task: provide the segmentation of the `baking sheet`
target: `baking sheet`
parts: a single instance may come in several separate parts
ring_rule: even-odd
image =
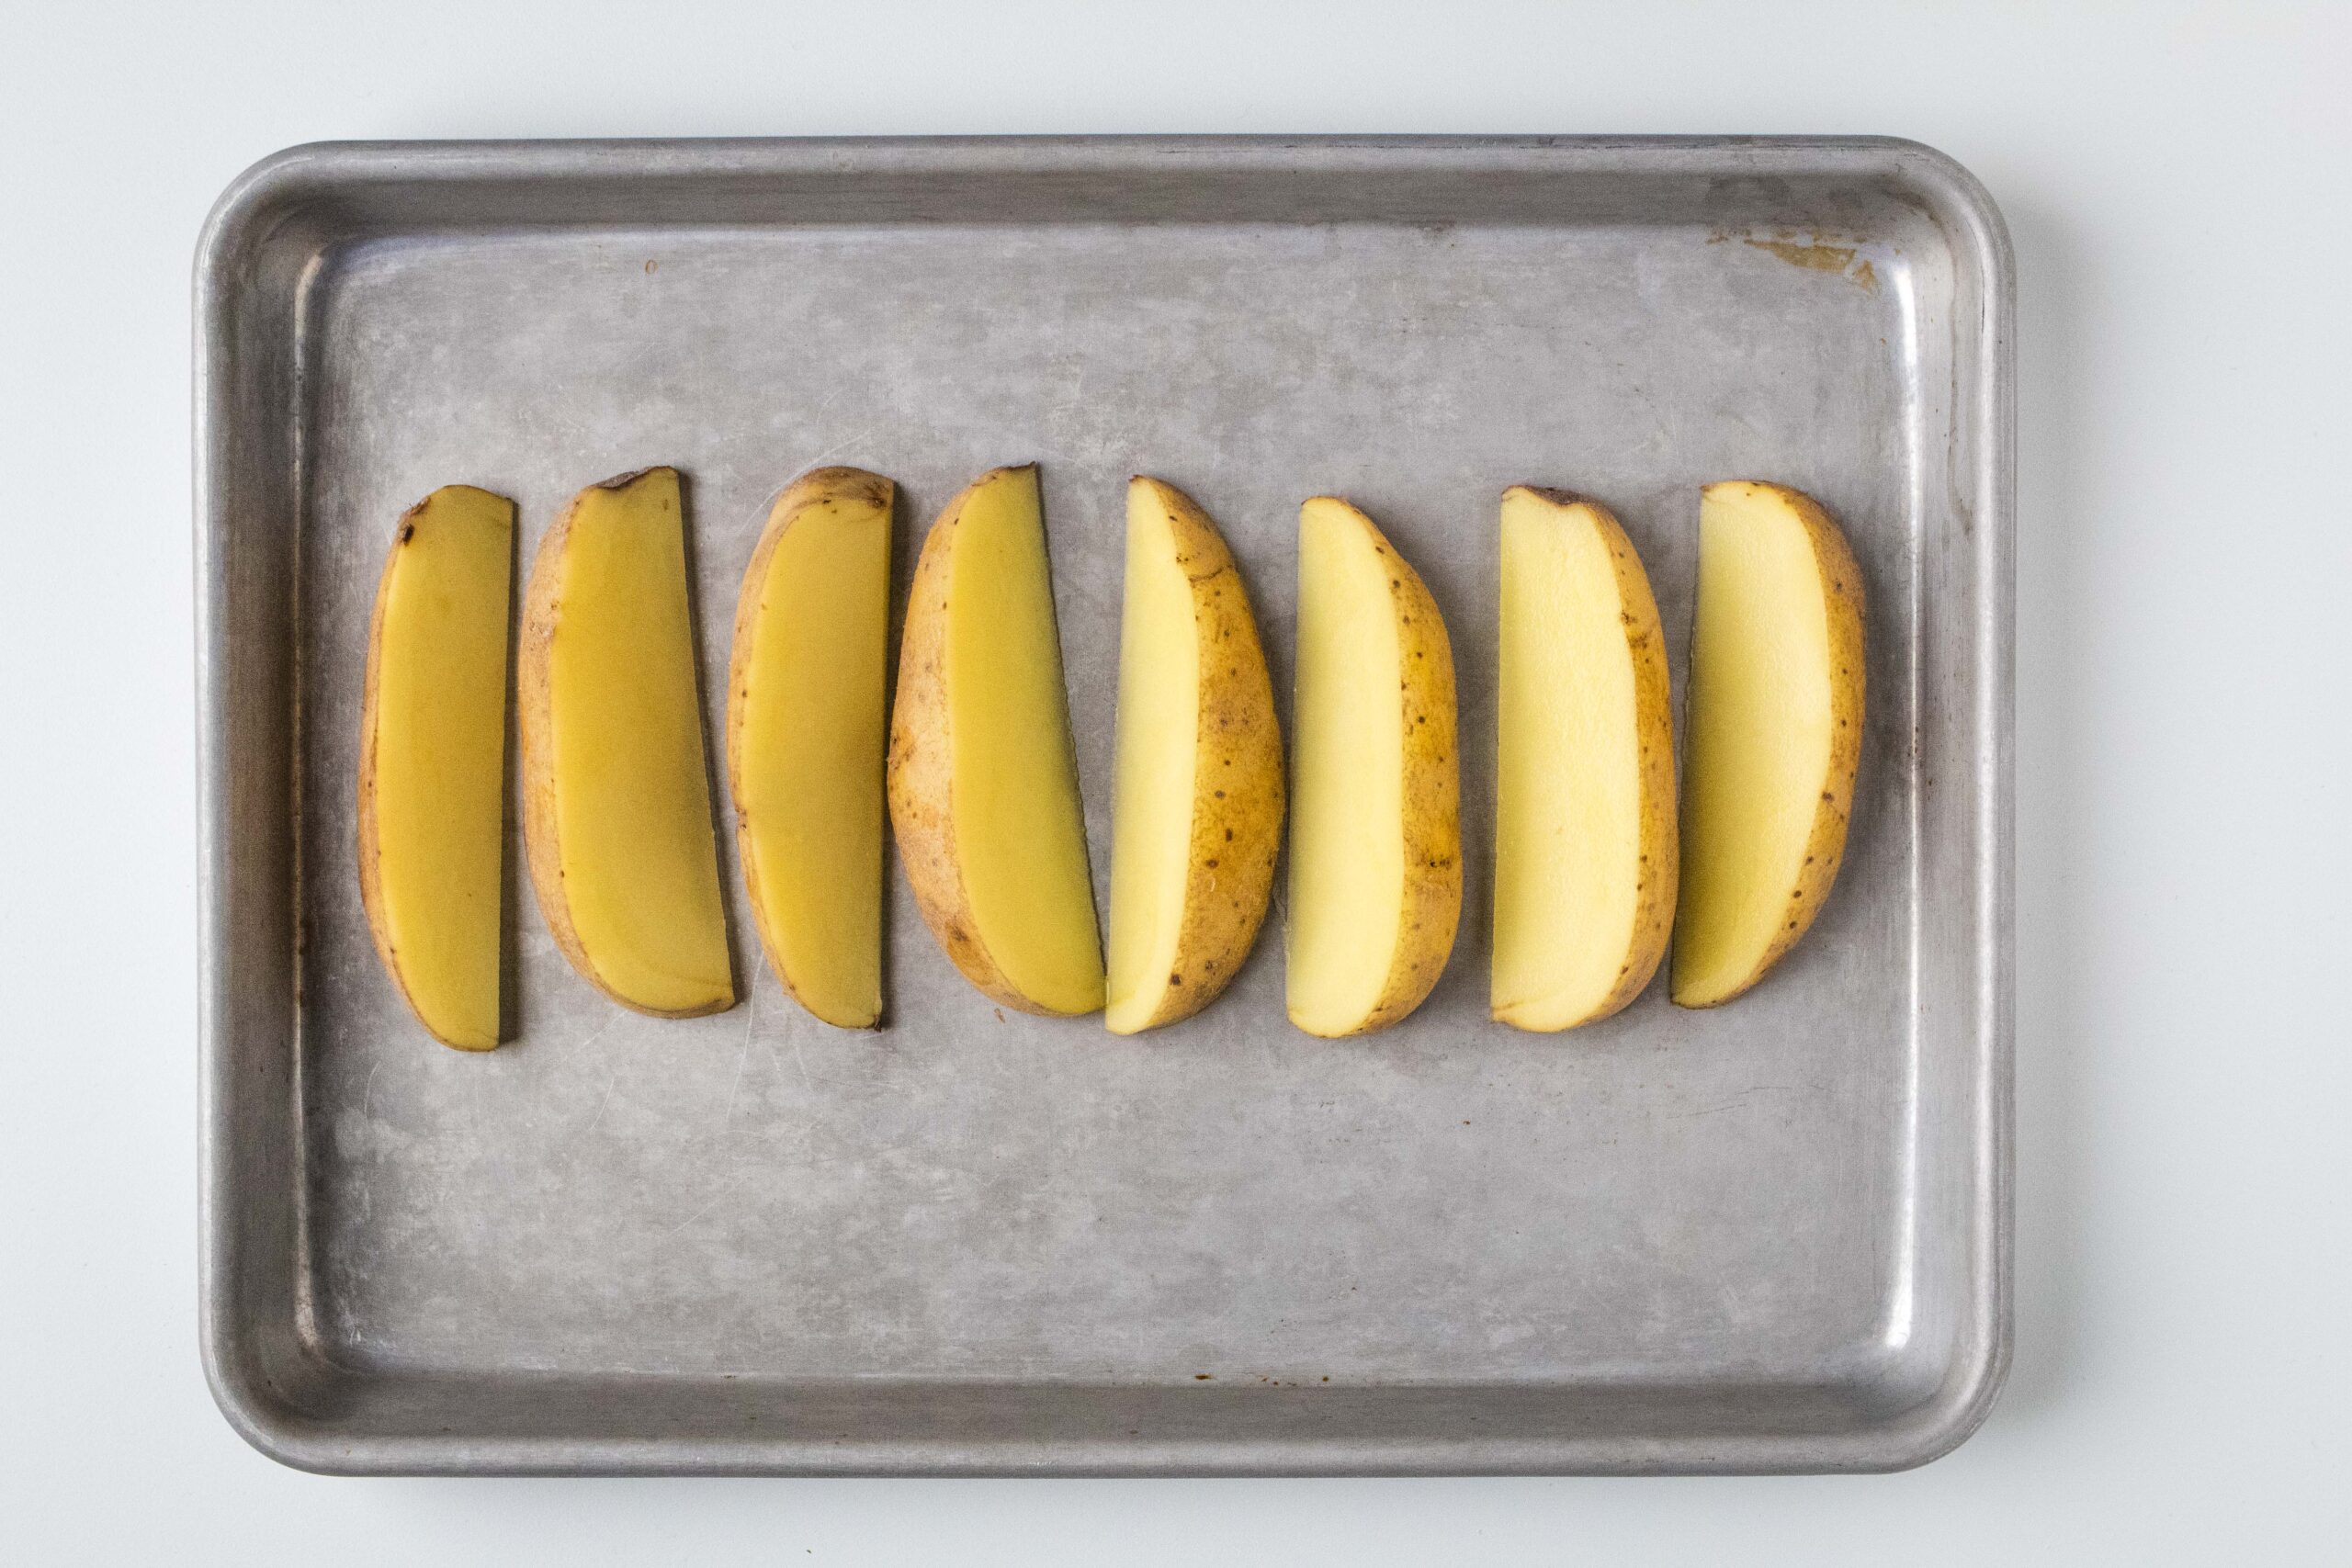
[[[2010,262],[1996,212],[1964,171],[1923,147],[1885,141],[1480,138],[396,144],[294,149],[226,193],[198,255],[198,480],[205,816],[203,1305],[207,1370],[232,1423],[287,1462],[334,1471],[1062,1473],[1753,1471],[1897,1468],[1943,1452],[1982,1419],[2007,1359],[2009,1037]],[[900,585],[936,509],[984,468],[1035,459],[1041,469],[1098,894],[1106,891],[1124,479],[1140,470],[1184,486],[1216,516],[1246,573],[1287,716],[1296,502],[1329,491],[1363,504],[1423,572],[1454,638],[1464,723],[1464,922],[1445,979],[1403,1026],[1358,1042],[1309,1040],[1283,1017],[1279,918],[1224,999],[1189,1023],[1134,1039],[993,1009],[937,953],[894,870],[886,1032],[844,1033],[800,1014],[763,966],[727,855],[741,1004],[718,1018],[664,1022],[621,1011],[570,973],[509,860],[517,1038],[486,1058],[425,1038],[374,960],[352,870],[353,780],[368,610],[392,520],[439,483],[482,484],[521,503],[521,553],[582,484],[658,461],[684,470],[711,737],[739,579],[775,490],[811,465],[852,462],[898,479]],[[1706,1014],[1673,1009],[1659,985],[1616,1019],[1561,1036],[1524,1035],[1486,1019],[1498,491],[1513,481],[1576,488],[1612,505],[1650,568],[1681,697],[1702,482],[1769,477],[1816,494],[1847,526],[1870,592],[1871,716],[1846,868],[1813,933],[1757,992]]]

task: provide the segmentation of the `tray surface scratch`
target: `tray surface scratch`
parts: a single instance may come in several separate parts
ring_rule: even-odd
[[[288,1463],[337,1471],[1082,1473],[1790,1471],[1894,1468],[1934,1458],[1973,1431],[1997,1388],[2008,1345],[2010,276],[1998,215],[1963,170],[1916,144],[1877,140],[1475,138],[383,144],[294,149],[225,194],[198,255],[198,479],[205,813],[204,1350],[216,1393],[241,1431]],[[374,959],[352,866],[352,790],[368,613],[391,520],[437,484],[481,484],[520,502],[520,557],[581,485],[655,462],[684,472],[707,720],[716,744],[735,592],[773,494],[806,468],[851,462],[896,479],[900,586],[937,509],[984,468],[1039,460],[1099,898],[1106,889],[1125,479],[1144,471],[1184,486],[1226,529],[1258,610],[1286,722],[1297,501],[1328,491],[1363,504],[1421,570],[1447,617],[1461,678],[1466,877],[1464,931],[1438,991],[1401,1027],[1358,1042],[1312,1041],[1283,1020],[1279,914],[1227,997],[1192,1021],[1137,1038],[997,1010],[953,972],[893,868],[886,1031],[847,1033],[801,1014],[760,962],[725,842],[742,1002],[726,1015],[662,1022],[616,1010],[565,965],[509,856],[518,1032],[487,1057],[442,1050],[419,1031]],[[1815,931],[1763,987],[1714,1012],[1675,1010],[1660,984],[1617,1018],[1559,1037],[1521,1034],[1486,1019],[1498,491],[1530,481],[1601,497],[1627,525],[1657,587],[1681,702],[1702,482],[1737,476],[1795,483],[1847,525],[1870,594],[1871,712],[1847,866]]]

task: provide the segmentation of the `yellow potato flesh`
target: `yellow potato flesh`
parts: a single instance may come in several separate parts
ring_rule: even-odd
[[[463,485],[439,490],[403,519],[379,583],[370,649],[360,810],[362,885],[379,953],[421,1021],[438,1040],[463,1049],[490,1049],[499,1043],[507,657],[514,505],[504,498]]]
[[[803,477],[779,499],[742,589],[730,685],[730,773],[745,882],[763,942],[786,988],[816,1016],[837,1026],[867,1027],[881,1016],[883,778],[892,488],[888,479],[838,468]]]
[[[1000,469],[966,496],[956,526],[948,576],[944,671],[950,739],[955,843],[967,900],[980,940],[1011,987],[1040,1006],[1066,1015],[1091,1012],[1103,1006],[1104,982],[1035,468]]]
[[[1130,489],[1121,642],[1106,1026],[1117,1033],[1143,1029],[1166,996],[1182,933],[1192,857],[1200,693],[1200,659],[1191,582],[1180,560],[1166,506],[1141,481]]]
[[[537,845],[533,867],[543,903],[556,903],[572,938],[567,953],[589,978],[626,1005],[660,1015],[690,1016],[731,1007],[733,994],[708,792],[686,579],[679,483],[674,470],[659,468],[581,493],[569,514],[557,556],[539,559],[532,597],[551,604],[539,672],[544,727],[537,759],[545,775],[535,781],[545,839],[552,838],[558,876],[548,879]]]
[[[1640,992],[1663,953],[1675,882],[1670,718],[1657,612],[1629,542],[1605,510],[1575,499],[1514,487],[1502,501],[1497,846],[1491,992],[1494,1016],[1526,1030],[1562,1030],[1615,1011]]]
[[[1301,1028],[1321,1036],[1352,1033],[1373,1014],[1389,981],[1404,910],[1404,750],[1400,704],[1399,633],[1387,560],[1374,551],[1375,536],[1351,506],[1320,497],[1304,505],[1300,521],[1291,849],[1286,982],[1289,1014]]]
[[[1683,1006],[1714,1006],[1748,987],[1804,933],[1834,876],[1842,850],[1859,744],[1862,694],[1860,577],[1836,528],[1809,499],[1775,486],[1741,482],[1709,486],[1702,497],[1699,581],[1686,728],[1681,886],[1673,953],[1672,998]]]

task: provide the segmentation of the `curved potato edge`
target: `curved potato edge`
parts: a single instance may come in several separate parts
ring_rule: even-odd
[[[1080,1017],[1101,1010],[1065,1011],[1036,1001],[1017,989],[1000,968],[979,933],[963,882],[955,842],[953,766],[945,706],[946,579],[964,508],[981,489],[1005,476],[1036,469],[1033,463],[991,468],[952,498],[927,533],[910,591],[891,716],[886,777],[888,813],[901,863],[927,929],[964,977],[994,1002],[1039,1017]]]
[[[356,777],[356,849],[363,913],[381,964],[418,1023],[436,1041],[451,1049],[477,1053],[494,1050],[506,1040],[503,1020],[487,1041],[454,1038],[429,1020],[416,999],[390,937],[383,898],[375,788],[378,758],[379,691],[386,602],[404,547],[413,536],[413,527],[438,498],[455,491],[469,491],[496,501],[505,507],[510,532],[515,526],[517,507],[512,499],[473,485],[455,484],[437,488],[401,513],[379,574],[369,622],[363,680],[360,758]]]
[[[1345,1029],[1328,1031],[1311,1027],[1291,1011],[1291,1021],[1305,1032],[1325,1038],[1346,1038],[1386,1030],[1416,1010],[1443,976],[1458,933],[1462,892],[1456,686],[1451,640],[1442,614],[1419,574],[1369,516],[1342,497],[1318,494],[1305,504],[1329,501],[1345,509],[1367,533],[1375,552],[1399,570],[1392,581],[1391,604],[1397,619],[1401,728],[1405,749],[1401,831],[1406,833],[1403,900],[1396,943],[1384,986],[1365,1016]]]
[[[1806,530],[1822,582],[1830,652],[1837,668],[1831,681],[1830,758],[1791,900],[1792,919],[1785,923],[1740,982],[1716,994],[1693,999],[1670,977],[1670,997],[1677,1006],[1696,1010],[1720,1006],[1737,998],[1760,982],[1806,934],[1830,894],[1841,865],[1858,773],[1866,703],[1865,593],[1859,564],[1840,527],[1814,498],[1793,488],[1762,480],[1718,481],[1719,485],[1759,488],[1783,499]]]
[[[1160,987],[1156,1003],[1138,1022],[1114,1021],[1106,1005],[1105,1026],[1113,1033],[1134,1035],[1195,1016],[1224,992],[1253,951],[1270,908],[1287,805],[1284,757],[1271,680],[1248,591],[1229,547],[1207,512],[1178,486],[1147,476],[1135,476],[1129,486],[1147,490],[1168,513],[1178,562],[1191,587],[1194,630],[1202,658],[1202,707],[1196,717],[1194,792],[1189,866],[1174,972],[1184,979]],[[1239,724],[1216,724],[1209,709],[1212,660],[1221,658],[1230,679],[1221,689],[1241,699],[1233,716]],[[1215,753],[1221,735],[1237,748],[1236,787],[1203,792],[1199,783],[1215,757],[1217,773],[1227,771]]]
[[[759,626],[766,579],[775,552],[799,516],[813,505],[837,500],[865,502],[882,509],[888,528],[896,493],[895,483],[886,477],[852,467],[831,466],[812,468],[795,479],[776,498],[742,579],[733,624],[729,670],[725,740],[729,806],[737,825],[737,856],[753,925],[768,966],[787,996],[810,1015],[834,1027],[863,1030],[878,1028],[888,1006],[882,1000],[869,1012],[838,1016],[820,1007],[794,979],[769,920],[756,862],[745,833],[740,735],[746,720],[748,666]]]
[[[1626,635],[1635,678],[1637,722],[1647,731],[1640,753],[1643,801],[1639,863],[1648,868],[1639,881],[1634,915],[1617,982],[1594,1006],[1578,1015],[1553,1022],[1543,1015],[1548,996],[1489,1003],[1491,1019],[1529,1032],[1558,1032],[1605,1020],[1626,1008],[1645,991],[1668,953],[1679,893],[1679,821],[1669,677],[1661,619],[1645,568],[1621,520],[1601,502],[1579,492],[1524,483],[1506,488],[1505,500],[1514,491],[1530,493],[1558,508],[1587,510],[1611,552],[1621,615],[1630,619]]]
[[[736,1003],[731,976],[726,996],[692,1009],[664,1010],[648,1007],[617,991],[600,973],[574,928],[562,886],[560,822],[554,801],[551,718],[547,711],[548,660],[560,610],[560,570],[569,533],[581,504],[590,491],[623,490],[657,474],[678,479],[675,468],[658,464],[592,484],[569,502],[540,539],[528,578],[516,656],[515,694],[523,781],[523,825],[527,863],[536,902],[556,944],[577,973],[613,1002],[640,1015],[668,1019],[710,1016],[729,1010]]]

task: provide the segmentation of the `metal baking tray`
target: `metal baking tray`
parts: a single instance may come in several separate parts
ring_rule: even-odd
[[[1993,204],[1949,158],[1896,140],[1479,138],[680,141],[309,146],[265,161],[222,196],[198,254],[197,420],[202,753],[202,1342],[209,1380],[236,1428],[288,1464],[359,1472],[1392,1473],[1872,1470],[1917,1464],[1963,1439],[1994,1398],[2009,1342],[2012,262]],[[1280,913],[1227,997],[1193,1021],[1137,1039],[996,1010],[933,948],[894,873],[887,1031],[830,1030],[785,1001],[733,909],[742,1004],[721,1017],[666,1022],[619,1011],[569,972],[518,881],[509,891],[517,1035],[488,1057],[438,1047],[408,1017],[370,950],[353,864],[353,773],[369,599],[393,520],[434,486],[465,480],[518,498],[524,550],[578,487],[657,461],[684,470],[710,724],[739,579],[775,490],[812,464],[854,462],[899,480],[901,579],[937,507],[984,468],[1040,459],[1098,891],[1106,874],[1124,479],[1140,470],[1182,484],[1222,522],[1288,691],[1296,502],[1332,491],[1363,503],[1420,568],[1449,619],[1462,676],[1467,901],[1452,967],[1425,1007],[1389,1033],[1326,1043],[1290,1029],[1281,1001]],[[1658,987],[1616,1019],[1559,1037],[1495,1026],[1485,1011],[1498,491],[1523,480],[1605,498],[1647,558],[1682,682],[1701,482],[1726,476],[1779,479],[1818,495],[1848,526],[1868,582],[1871,712],[1847,866],[1817,927],[1766,985],[1720,1011],[1679,1011]]]

